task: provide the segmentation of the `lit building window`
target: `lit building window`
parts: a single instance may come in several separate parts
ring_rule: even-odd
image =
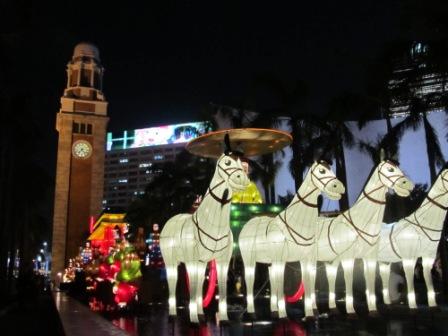
[[[103,200],[102,203],[103,204],[107,204],[107,200]]]
[[[126,179],[119,179],[118,182],[121,183],[126,183],[129,181]]]
[[[138,165],[140,166],[138,167],[142,168],[151,167],[152,165],[152,163],[142,163]]]
[[[154,155],[154,160],[163,160],[164,156],[159,154],[158,155]]]
[[[119,162],[122,163],[127,163],[128,161],[128,159],[126,158],[122,159],[120,159]]]

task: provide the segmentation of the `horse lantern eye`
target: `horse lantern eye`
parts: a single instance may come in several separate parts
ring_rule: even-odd
[[[230,158],[229,160],[228,158],[225,162],[226,167],[227,166],[230,166],[231,162]]]
[[[320,174],[324,174],[326,170],[324,168],[320,168],[319,171]]]
[[[394,172],[394,168],[393,167],[389,167],[386,169],[390,172]]]

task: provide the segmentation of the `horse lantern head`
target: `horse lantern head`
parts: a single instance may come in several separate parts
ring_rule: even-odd
[[[249,184],[249,179],[243,168],[240,158],[237,156],[230,154],[224,154],[218,159],[217,166],[218,173],[221,178],[228,183],[232,191],[241,191],[245,189]]]
[[[217,166],[217,170],[220,177],[229,184],[230,188],[234,191],[243,191],[249,184],[249,179],[242,165],[240,158],[243,154],[243,151],[240,149],[232,149],[231,147],[230,138],[228,133],[226,133],[224,139],[224,154],[218,159]]]
[[[379,179],[383,185],[394,190],[396,194],[402,197],[409,197],[410,193],[414,188],[414,184],[401,170],[396,163],[389,160],[384,160],[379,164],[378,169]]]
[[[325,160],[321,160],[314,163],[311,168],[311,180],[315,187],[325,194],[329,199],[335,200],[339,200],[345,192],[345,188],[342,182],[337,179],[329,164]]]

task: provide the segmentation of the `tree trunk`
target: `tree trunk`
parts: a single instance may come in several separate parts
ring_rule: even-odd
[[[276,199],[275,186],[275,182],[273,182],[270,187],[270,203],[272,204],[276,203]]]
[[[265,198],[265,202],[266,204],[270,204],[271,203],[270,198],[270,189],[269,185],[263,184],[264,194]]]
[[[448,233],[448,215],[445,219],[444,223],[444,227],[442,233],[442,237],[440,241],[439,248],[439,255],[441,260],[442,276],[442,282],[443,286],[442,290],[443,294],[443,300],[442,302],[446,304],[448,301],[448,248],[447,244],[446,237]]]
[[[336,158],[336,170],[338,179],[341,181],[346,188],[347,190],[347,179],[346,175],[345,158],[343,147],[343,145],[341,141],[339,141],[338,147],[337,152],[338,150],[338,154]],[[340,211],[344,211],[348,209],[349,207],[348,196],[348,192],[345,192],[342,196],[339,202]]]
[[[272,154],[269,154],[269,159],[270,161],[272,180],[270,187],[270,204],[275,203],[276,195],[275,186],[275,182],[277,174],[277,170],[275,168],[275,160],[274,153],[270,153]]]
[[[387,133],[389,133],[392,129],[393,127],[391,122],[389,113],[387,113],[386,117],[386,121]]]
[[[426,148],[427,148],[428,162],[430,175],[431,185],[434,183],[437,177],[436,169],[436,165],[434,153],[431,147],[430,142],[428,138],[428,134],[429,122],[427,118],[425,113],[423,116],[423,122],[425,134]]]
[[[292,144],[292,168],[295,185],[295,190],[298,190],[303,182],[303,175],[301,174],[302,170],[300,163],[301,162],[300,157],[301,153],[300,152],[300,147],[299,140],[300,134],[297,120],[293,119],[292,122],[292,135],[293,139]]]

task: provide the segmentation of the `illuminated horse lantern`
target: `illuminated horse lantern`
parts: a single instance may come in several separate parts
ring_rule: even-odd
[[[354,313],[353,300],[353,276],[354,260],[358,258],[363,259],[366,281],[366,293],[369,312],[376,310],[375,283],[375,275],[377,255],[379,245],[380,233],[386,202],[385,198],[387,190],[391,188],[400,196],[404,197],[409,196],[414,185],[403,173],[397,165],[390,161],[381,161],[373,171],[360,196],[352,207],[335,218],[319,217],[319,236],[317,242],[317,260],[326,262],[326,270],[329,283],[329,309],[336,309],[335,296],[335,287],[337,268],[340,262],[344,271],[346,293],[345,305],[348,313]]]
[[[239,236],[239,245],[244,263],[247,292],[247,313],[254,313],[254,301],[253,288],[256,262],[263,263],[272,263],[269,272],[271,287],[271,312],[278,311],[280,318],[286,317],[285,299],[283,287],[285,263],[290,262],[300,261],[304,275],[303,280],[305,288],[305,316],[313,315],[309,285],[315,278],[308,272],[310,268],[314,269],[315,261],[315,253],[316,221],[318,216],[317,199],[321,192],[331,199],[339,199],[345,191],[343,184],[337,179],[327,163],[320,161],[313,164],[309,170],[302,184],[288,207],[275,217],[262,216],[253,218],[246,223]]]
[[[202,306],[202,287],[205,276],[206,263],[214,259],[216,263],[216,268],[218,273],[219,299],[219,320],[228,320],[227,314],[226,295],[227,272],[233,249],[233,238],[230,228],[230,202],[234,191],[244,190],[250,182],[244,171],[239,158],[232,154],[227,134],[225,138],[226,149],[224,154],[219,157],[213,177],[207,192],[197,210],[192,214],[180,214],[173,217],[165,224],[160,236],[160,247],[166,266],[169,294],[169,315],[176,315],[176,298],[177,267],[182,261],[185,265],[189,280],[190,298],[189,306],[190,322],[199,322],[198,315],[203,313]]]
[[[383,283],[383,291],[385,303],[390,303],[388,287],[389,288],[390,263],[402,261],[408,288],[408,301],[410,308],[417,308],[414,289],[414,271],[417,259],[422,256],[423,273],[427,288],[428,302],[429,307],[436,306],[435,295],[432,279],[431,271],[436,255],[448,207],[448,169],[444,168],[440,174],[420,207],[412,214],[391,225],[384,226],[381,232],[381,237],[378,258],[380,265],[380,271]]]

